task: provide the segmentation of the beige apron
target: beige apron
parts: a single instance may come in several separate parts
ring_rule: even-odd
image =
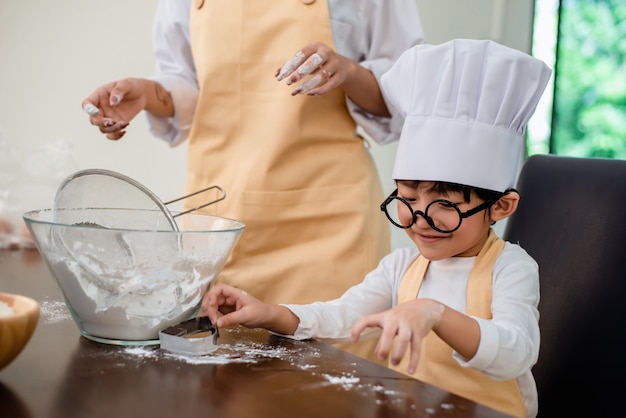
[[[213,184],[221,185],[227,193],[226,199],[207,208],[207,212],[244,221],[247,226],[219,280],[246,290],[262,300],[273,303],[305,303],[336,298],[351,286],[361,281],[389,250],[389,228],[378,206],[384,198],[375,166],[362,141],[355,136],[355,125],[346,108],[344,93],[339,89],[328,95],[317,97],[289,95],[296,85],[288,86],[274,78],[275,71],[302,47],[316,39],[334,48],[326,1],[292,0],[194,0],[191,13],[191,41],[201,92],[190,136],[186,193]],[[203,200],[188,199],[186,206],[191,207],[200,204]]]
[[[497,381],[489,378],[477,370],[460,366],[452,357],[452,348],[440,339],[434,332],[430,332],[423,340],[421,354],[416,373],[413,377],[458,395],[488,406],[516,417],[526,417],[526,411],[517,380]],[[467,291],[467,314],[491,320],[492,282],[492,274],[494,265],[504,246],[504,242],[491,230],[487,241],[479,253],[470,274]],[[430,261],[420,255],[409,267],[400,284],[398,299],[399,304],[415,299]],[[407,373],[409,357],[407,353],[398,366],[389,366],[401,372]]]

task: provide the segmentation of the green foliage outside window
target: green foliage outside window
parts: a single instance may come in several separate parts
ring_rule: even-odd
[[[626,0],[560,0],[559,35],[557,46],[555,70],[555,89],[554,93],[550,152],[557,154],[588,157],[626,158]]]

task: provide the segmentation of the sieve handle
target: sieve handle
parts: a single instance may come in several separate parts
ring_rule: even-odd
[[[173,215],[174,218],[200,209],[225,199],[226,195],[225,191],[220,187],[216,185],[208,187],[186,195],[170,201],[164,203],[165,206],[185,199],[210,190],[215,189],[219,190],[221,196],[216,199],[198,206],[179,213]]]

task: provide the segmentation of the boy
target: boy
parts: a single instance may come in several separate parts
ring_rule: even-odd
[[[204,312],[220,327],[238,323],[250,327],[260,327],[299,339],[317,338],[334,343],[350,337],[353,341],[380,328],[377,356],[395,368],[419,379],[517,417],[537,415],[537,393],[531,370],[537,359],[539,348],[538,310],[539,288],[537,263],[520,247],[497,237],[490,225],[511,215],[517,208],[519,196],[513,187],[522,156],[525,129],[552,72],[541,61],[491,41],[457,40],[437,46],[421,45],[406,51],[381,81],[387,99],[406,116],[392,173],[398,187],[380,206],[394,226],[403,228],[417,247],[399,249],[386,256],[374,270],[337,300],[306,305],[268,305],[236,288],[219,285],[209,291],[203,301]]]

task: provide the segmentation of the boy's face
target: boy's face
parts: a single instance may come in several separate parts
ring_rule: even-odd
[[[405,230],[408,236],[415,244],[423,256],[430,260],[438,260],[454,256],[463,257],[476,256],[486,241],[492,221],[489,215],[489,209],[463,219],[459,228],[453,232],[449,233],[438,232],[430,226],[423,216],[418,215],[415,223]],[[464,201],[462,193],[454,192],[443,194],[432,190],[432,182],[420,182],[417,186],[414,182],[404,181],[397,181],[398,195],[410,203],[413,211],[418,210],[424,212],[428,204],[438,199],[445,199],[457,205],[461,212],[466,212],[484,202],[473,193],[469,202]],[[398,216],[407,226],[411,221],[412,215],[409,211],[407,206],[396,200],[398,207]],[[429,214],[435,213],[433,209],[429,209]]]

